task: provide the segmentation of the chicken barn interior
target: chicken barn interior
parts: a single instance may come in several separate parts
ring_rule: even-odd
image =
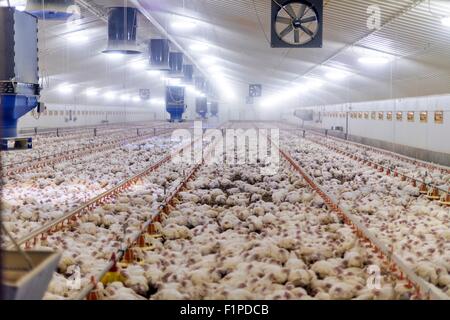
[[[0,0],[1,228],[0,266],[1,298],[8,300],[448,300],[450,296],[450,1],[435,0]]]

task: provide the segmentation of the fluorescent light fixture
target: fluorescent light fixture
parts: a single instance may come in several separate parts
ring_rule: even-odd
[[[86,96],[91,97],[93,97],[97,95],[98,94],[98,90],[94,88],[87,88],[85,92]]]
[[[367,56],[361,57],[358,59],[359,63],[367,65],[373,65],[375,66],[380,65],[384,65],[390,62],[390,59],[386,58],[388,57],[374,55],[370,56],[371,55]]]
[[[214,64],[216,62],[216,58],[211,56],[206,56],[201,59],[201,62],[205,64],[210,65]]]
[[[151,100],[150,98],[150,103],[153,105],[163,105],[165,104],[165,100],[161,98],[152,98]]]
[[[308,91],[309,87],[307,83],[302,83],[304,82],[295,84],[295,86],[294,90],[295,90],[299,93],[306,93]]]
[[[196,28],[197,24],[193,21],[189,19],[184,18],[180,18],[172,22],[171,27],[174,29],[181,31],[188,31],[193,29]]]
[[[450,16],[448,16],[441,19],[441,21],[442,25],[448,27],[450,27]]]
[[[69,94],[73,92],[73,89],[71,85],[67,83],[63,83],[58,86],[58,91],[63,94]]]
[[[67,41],[68,41],[75,44],[80,44],[88,42],[89,39],[90,38],[85,35],[80,33],[71,33],[66,36]]]
[[[109,59],[114,60],[118,60],[124,58],[125,55],[121,53],[115,52],[111,52],[113,53],[104,53]]]
[[[116,95],[113,91],[109,91],[104,94],[104,98],[108,99],[106,100],[111,100],[115,98],[116,96]]]
[[[130,67],[135,70],[143,70],[147,67],[147,63],[145,61],[141,60],[136,60],[132,62],[131,61]]]
[[[140,97],[136,96],[132,98],[132,101],[136,103],[141,101]]]
[[[323,82],[317,79],[311,79],[307,81],[306,86],[311,89],[317,89],[323,86]]]
[[[151,76],[155,76],[154,77],[162,75],[160,74],[162,73],[158,70],[148,70],[148,74]]]
[[[202,93],[198,90],[192,85],[188,85],[187,87],[186,85],[186,91],[189,93],[194,95],[195,96],[200,96]]]
[[[193,85],[187,85],[186,87],[186,91],[189,92],[195,92],[196,89],[195,88]]]
[[[261,102],[261,106],[264,107],[269,107],[271,106],[275,103],[275,99],[271,97],[267,98]]]
[[[342,71],[336,70],[332,71],[330,71],[326,73],[326,77],[331,80],[341,80],[345,79],[348,75],[348,73]]]
[[[207,44],[201,43],[195,43],[190,46],[190,49],[193,51],[200,52],[204,52],[209,50],[209,46]]]
[[[211,65],[213,66],[209,66],[208,69],[209,71],[214,72],[221,72],[223,70],[222,67],[221,67],[217,65]]]
[[[168,81],[169,85],[175,85],[173,86],[181,84],[181,79],[179,78],[168,78]]]
[[[127,94],[123,94],[120,96],[120,100],[123,101],[129,101],[130,99],[129,95]]]

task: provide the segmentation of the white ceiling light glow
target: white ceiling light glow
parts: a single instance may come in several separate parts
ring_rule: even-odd
[[[197,27],[197,23],[193,20],[186,18],[178,18],[171,23],[171,27],[175,30],[180,31],[189,31],[194,29]]]
[[[386,57],[373,55],[374,56],[367,56],[361,57],[358,59],[359,63],[366,65],[373,66],[378,66],[388,64],[390,61],[390,59]]]
[[[110,91],[109,91],[104,94],[104,98],[108,100],[113,100],[116,96],[116,94],[114,92]]]
[[[217,59],[214,57],[210,56],[206,56],[201,59],[201,62],[207,65],[211,65],[215,63]]]
[[[222,70],[222,68],[220,66],[216,65],[211,65],[213,66],[209,66],[208,69],[211,72],[221,72]]]
[[[120,100],[123,101],[129,101],[130,99],[129,95],[125,94],[124,94],[120,96]]]
[[[296,85],[296,91],[300,94],[307,93],[308,89],[309,90],[308,86],[304,83],[300,83]]]
[[[209,46],[207,44],[201,43],[194,43],[196,44],[192,44],[190,47],[191,50],[197,52],[204,52],[209,50]]]
[[[141,101],[140,97],[136,96],[132,98],[132,101],[136,103]]]
[[[131,62],[130,67],[135,70],[142,70],[146,69],[147,65],[147,63],[145,61],[141,60],[138,60]]]
[[[176,86],[181,84],[181,79],[179,78],[169,78],[168,80],[168,84],[172,86]]]
[[[149,70],[148,73],[150,76],[156,77],[161,75],[161,72],[158,70]]]
[[[325,76],[330,80],[342,80],[348,77],[348,73],[342,71],[336,70],[332,70],[334,71],[328,71]]]
[[[112,53],[103,53],[109,58],[107,59],[114,60],[119,60],[123,59],[125,55],[121,53],[114,52]]]
[[[59,85],[57,89],[58,89],[58,91],[62,94],[69,94],[73,92],[73,88],[70,84],[66,83],[62,83],[64,84]]]
[[[165,104],[165,100],[161,98],[152,98],[150,101],[151,104],[153,105],[157,105],[161,106]]]
[[[66,36],[67,41],[74,44],[83,44],[89,41],[89,37],[86,36],[86,35],[79,33],[71,33]]]
[[[87,88],[85,92],[86,96],[90,97],[94,97],[97,96],[98,92],[98,90],[94,88]]]
[[[306,86],[311,89],[317,89],[323,86],[323,82],[321,80],[315,79],[311,79],[307,81]]]

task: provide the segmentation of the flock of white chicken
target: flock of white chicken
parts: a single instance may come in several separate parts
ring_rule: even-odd
[[[88,147],[101,146],[113,140],[118,140],[136,136],[139,131],[140,135],[155,133],[161,133],[165,126],[160,123],[156,122],[151,125],[142,125],[124,126],[114,125],[99,127],[95,129],[96,131],[94,135],[94,128],[83,129],[79,129],[75,131],[61,131],[57,136],[55,132],[37,135],[33,137],[33,149],[22,152],[16,152],[2,153],[2,167],[8,167],[13,165],[17,166],[26,165],[34,160],[42,159],[66,152],[73,152]]]
[[[125,145],[109,151],[67,161],[48,167],[4,178],[2,204],[3,202],[3,211],[2,218],[8,230],[19,239],[31,231],[58,217],[75,209],[82,203],[102,193],[143,170],[147,167],[161,159],[174,145],[169,137],[154,137],[135,144]]]
[[[366,248],[343,222],[325,207],[323,200],[310,189],[306,182],[282,162],[278,173],[272,176],[261,175],[261,163],[238,165],[219,163],[204,165],[178,196],[169,214],[154,225],[159,236],[145,235],[145,248],[132,248],[138,260],[120,268],[121,282],[96,285],[101,299],[411,299],[414,293],[405,280],[394,278],[374,253]],[[418,189],[397,178],[387,176],[322,146],[289,133],[282,133],[280,144],[345,209],[357,215],[366,226],[404,258],[418,275],[450,294],[450,210],[419,196]],[[2,218],[6,226],[17,239],[73,209],[148,167],[181,146],[164,137],[155,137],[111,150],[5,178],[2,199]],[[88,285],[92,276],[97,276],[109,262],[112,254],[118,252],[140,232],[144,223],[152,219],[165,199],[181,182],[194,164],[174,163],[169,161],[128,189],[112,201],[82,216],[76,224],[55,233],[40,242],[38,248],[61,250],[63,256],[46,294],[45,299],[68,299],[77,297],[80,290]],[[55,137],[46,139],[44,149],[47,154],[57,153],[63,148],[78,147],[83,138],[63,140]],[[426,177],[438,185],[449,183],[448,177],[436,172]],[[113,139],[127,131],[114,128],[115,132],[96,139]],[[81,283],[72,282],[78,271],[81,276]],[[23,152],[23,160],[36,157]],[[408,164],[395,164],[408,170]],[[354,152],[363,152],[354,146]]]
[[[292,134],[287,133],[282,136],[282,145],[293,157],[323,188],[326,192],[334,197],[342,208],[358,216],[361,222],[374,234],[404,259],[409,267],[425,280],[440,288],[450,296],[450,208],[428,199],[426,195],[420,194],[418,185],[414,186],[409,181],[402,181],[399,177],[389,176],[346,156],[333,151],[308,139],[302,139]],[[339,145],[342,149],[347,148],[356,154],[364,154],[376,162],[402,169],[412,176],[423,179],[428,183],[432,183],[448,190],[450,183],[450,176],[438,170],[432,171],[402,161],[394,158],[384,157],[377,153],[365,151],[360,148],[332,140],[334,145]]]
[[[313,193],[304,180],[284,166],[275,176],[261,176],[259,165],[227,165],[222,163],[202,167],[195,180],[189,183],[186,190],[180,193],[178,201],[168,216],[155,226],[162,238],[148,238],[147,249],[135,248],[135,253],[140,259],[122,270],[122,274],[126,280],[122,283],[115,282],[106,286],[100,285],[99,296],[104,299],[324,299],[410,299],[412,292],[405,281],[397,281],[384,269],[376,256],[361,244],[348,226],[326,208],[322,199]],[[380,268],[380,287],[372,287],[370,269],[373,265]]]

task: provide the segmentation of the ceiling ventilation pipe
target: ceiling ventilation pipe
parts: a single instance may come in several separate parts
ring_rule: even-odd
[[[196,112],[202,119],[206,119],[206,116],[208,112],[207,99],[206,97],[197,97],[196,100]]]
[[[36,17],[26,12],[20,12],[11,7],[0,7],[0,50],[1,54],[0,65],[0,94],[1,134],[2,138],[17,138],[17,120],[30,111],[37,107],[42,107],[38,101],[40,93],[38,70],[38,42],[37,33],[38,23]],[[2,139],[2,148],[7,147],[8,143]]]
[[[183,69],[183,53],[179,52],[170,52],[169,59],[169,64],[170,68],[169,72],[169,76],[175,78],[181,78],[184,76]]]
[[[193,65],[185,65],[183,66],[184,82],[186,84],[191,84],[193,83],[193,79],[194,67]]]
[[[182,116],[186,109],[185,102],[185,88],[181,86],[166,86],[166,110],[170,115],[170,122],[180,122],[183,120]]]
[[[102,52],[105,53],[115,53],[131,55],[132,54],[140,54],[141,52],[136,42],[137,30],[138,9],[131,7],[111,7],[108,12],[108,48]]]
[[[219,109],[218,102],[216,101],[212,101],[214,102],[211,102],[210,110],[211,114],[213,117],[217,117],[218,115]]]
[[[154,70],[166,71],[170,70],[169,61],[170,48],[170,44],[169,40],[165,39],[151,39],[149,45],[149,50],[150,68]]]
[[[195,78],[195,86],[197,90],[203,93],[205,92],[205,79],[203,77],[199,76]]]
[[[76,12],[74,5],[75,5],[75,0],[27,0],[25,11],[33,15],[39,19],[52,20],[66,20]]]

